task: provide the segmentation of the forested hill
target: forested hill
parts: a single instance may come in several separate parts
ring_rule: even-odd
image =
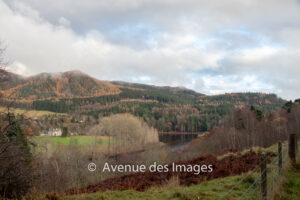
[[[79,71],[69,71],[69,72],[49,74],[51,73],[44,73],[33,76],[26,78],[20,76],[17,78],[3,79],[0,83],[1,90],[2,96],[8,100],[28,102],[36,100],[47,99],[74,98],[72,97],[91,97],[98,96],[119,94],[120,92],[119,86],[106,82],[98,80],[87,75]]]
[[[242,106],[248,104],[259,106],[275,106],[282,105],[283,101],[273,94],[247,93],[240,93],[211,96],[207,96],[189,89],[180,87],[158,86],[141,84],[116,81],[110,82],[97,80],[79,71],[69,71],[69,72],[49,74],[51,73],[44,73],[25,78],[21,76],[11,73],[1,73],[0,85],[2,100],[20,102],[39,104],[44,101],[46,102],[53,101],[57,102],[62,101],[68,101],[69,104],[83,102],[88,104],[97,102],[104,104],[122,100],[129,100],[150,101],[171,104],[198,104],[213,105],[234,104],[234,106]]]
[[[54,74],[45,73],[26,78],[20,76],[12,75],[9,79],[7,75],[0,82],[1,91],[0,106],[6,105],[12,102],[14,107],[37,110],[44,110],[62,113],[68,113],[74,116],[87,116],[92,121],[96,121],[103,116],[106,116],[118,113],[129,113],[142,118],[150,125],[155,127],[160,131],[204,131],[213,127],[227,114],[233,109],[244,108],[254,106],[262,111],[272,110],[283,106],[285,101],[279,98],[274,94],[252,93],[234,93],[210,96],[199,93],[185,88],[175,87],[163,87],[141,84],[121,82],[108,82],[98,80],[78,71],[67,72]]]
[[[49,73],[44,73],[29,77],[26,78],[15,74],[3,71],[2,75],[0,77],[0,85],[2,97],[6,100],[20,102],[32,102],[38,100],[56,100],[68,98],[90,98],[113,95],[114,96],[118,96],[122,99],[128,98],[131,99],[151,99],[163,102],[184,103],[192,103],[197,100],[197,97],[204,95],[185,88],[175,87],[161,87],[141,84],[121,82],[113,82],[101,81],[91,77],[79,71],[72,71],[68,72],[51,74]]]
[[[196,97],[201,96],[205,96],[204,94],[198,93],[192,90],[183,87],[179,87],[161,86],[149,85],[136,83],[132,83],[120,81],[112,81],[111,83],[118,85],[127,87],[134,88],[151,91],[157,91],[166,92],[170,93],[177,94],[191,95]]]

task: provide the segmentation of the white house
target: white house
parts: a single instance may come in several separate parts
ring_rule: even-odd
[[[47,131],[41,133],[40,135],[43,136],[61,136],[62,134],[62,130],[58,128],[54,128],[50,129]]]

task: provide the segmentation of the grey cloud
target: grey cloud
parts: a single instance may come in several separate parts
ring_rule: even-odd
[[[53,1],[47,0],[43,1],[33,0],[4,0],[15,10],[15,2],[21,2],[39,11],[41,16],[53,24],[57,24],[60,17],[64,17],[72,22],[72,27],[80,33],[85,33],[86,30],[95,29],[107,34],[111,33],[112,30],[116,30],[124,25],[134,28],[138,24],[146,24],[157,27],[161,32],[166,32],[170,31],[175,32],[194,32],[195,34],[210,33],[223,28],[231,28],[245,25],[256,31],[275,31],[279,28],[280,29],[284,26],[298,26],[299,12],[299,3],[295,0],[289,0],[285,1],[277,0],[253,1],[245,0],[247,1],[234,0],[220,1],[214,0],[210,1],[198,0],[189,0],[185,1],[177,0],[170,1],[148,0],[114,0],[110,1],[102,0],[93,0],[87,1],[75,0]],[[190,26],[194,23],[194,27],[186,27],[186,25]],[[122,37],[122,32],[119,36]]]
[[[274,92],[285,98],[297,98],[300,85],[297,75],[300,74],[299,67],[300,40],[298,36],[300,32],[300,12],[299,1],[293,0],[267,0],[263,1],[253,0],[229,0],[223,1],[185,0],[114,0],[110,1],[98,0],[83,1],[79,0],[42,1],[36,0],[0,0],[0,38],[6,41],[8,47],[7,54],[13,61],[9,69],[28,75],[44,71],[53,72],[79,69],[101,79],[114,80],[136,81],[161,85],[184,86],[206,93],[212,94],[233,91],[249,91]]]

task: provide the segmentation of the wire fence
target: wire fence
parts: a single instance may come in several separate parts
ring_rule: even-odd
[[[268,188],[267,189],[267,199],[272,199],[273,196],[278,186],[278,184],[277,184],[282,173],[282,166],[280,169],[279,164],[279,156],[277,156],[277,157],[273,162],[268,165],[268,169],[267,184]],[[287,165],[287,164],[289,160],[288,153],[288,148],[286,144],[286,148],[283,149],[282,152],[278,152],[279,154],[281,153],[282,155],[282,164]]]
[[[278,182],[282,173],[282,169],[290,162],[292,153],[291,152],[295,153],[294,157],[298,152],[298,141],[295,136],[294,146],[290,141],[282,143],[278,143],[278,149],[276,157],[272,157],[267,154],[262,154],[261,160],[258,166],[249,173],[244,176],[225,194],[218,199],[221,200],[232,199],[232,195],[233,191],[238,190],[241,184],[251,178],[250,186],[238,196],[235,198],[238,200],[246,200],[259,199],[266,200],[273,199],[274,194],[278,187]]]

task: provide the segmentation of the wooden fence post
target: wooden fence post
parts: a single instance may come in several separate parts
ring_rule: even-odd
[[[298,153],[298,136],[299,135],[295,134],[295,142],[296,148],[295,146],[296,150],[296,156]]]
[[[296,134],[290,134],[289,138],[289,142],[288,153],[291,161],[293,165],[296,163]]]
[[[282,164],[282,144],[280,141],[278,144],[278,170],[279,176],[281,174]]]
[[[267,200],[267,168],[266,155],[262,153],[261,156],[261,199],[263,200]]]

